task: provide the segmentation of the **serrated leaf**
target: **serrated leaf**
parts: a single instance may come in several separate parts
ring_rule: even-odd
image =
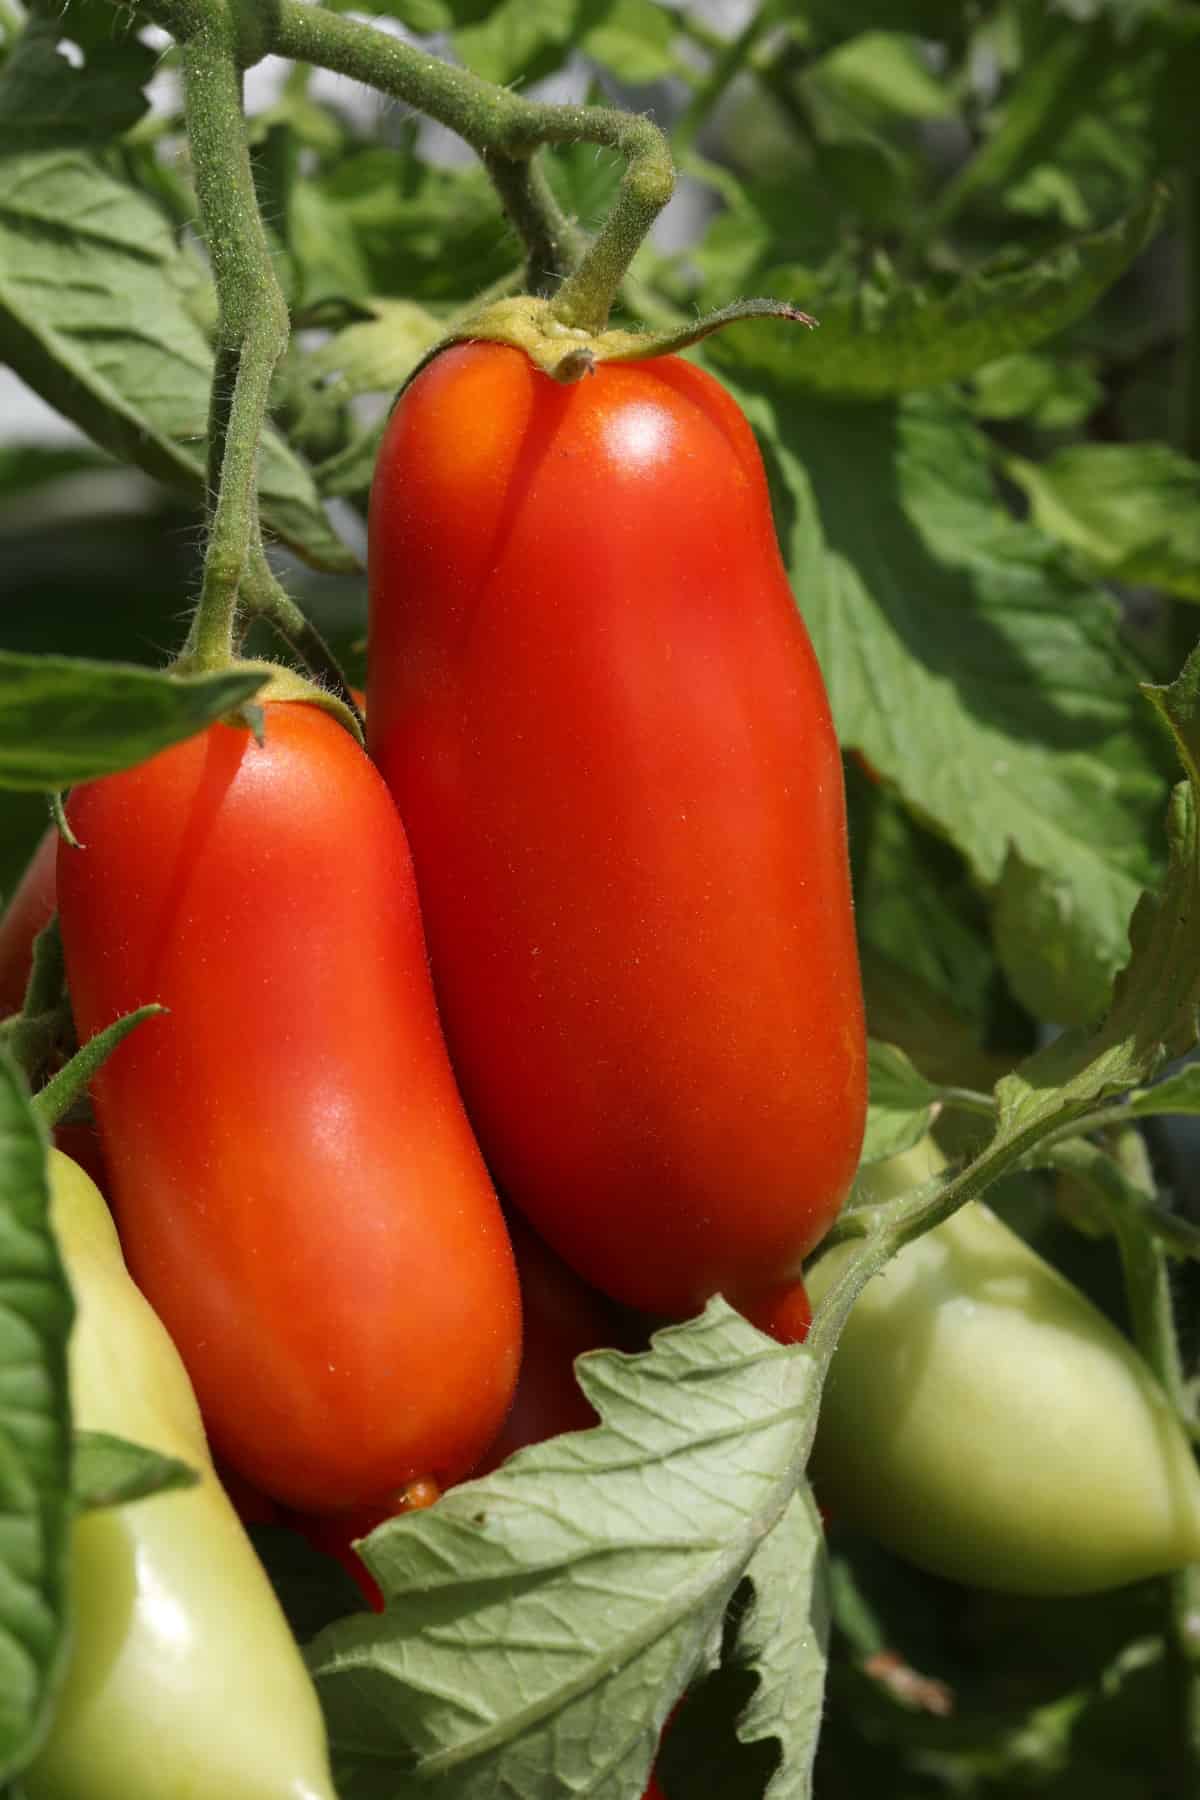
[[[950,90],[937,79],[923,53],[919,38],[899,31],[875,30],[861,33],[825,57],[816,70],[823,82],[833,82],[849,96],[902,117],[922,120],[944,118],[953,113],[954,105]]]
[[[0,1049],[0,1781],[9,1778],[33,1756],[41,1741],[63,1656],[71,1497],[71,1445],[66,1348],[74,1310],[50,1225],[44,1142],[20,1078],[7,1052]]]
[[[197,732],[250,697],[264,683],[262,672],[236,670],[212,674],[179,676],[130,665],[0,652],[0,787],[51,792],[131,766]]]
[[[912,1147],[927,1133],[943,1090],[923,1077],[900,1047],[873,1039],[868,1043],[869,1099],[866,1127],[860,1161],[865,1164],[886,1159]]]
[[[911,396],[893,406],[834,407],[767,379],[750,386],[740,371],[736,388],[778,474],[777,513],[794,592],[814,639],[842,744],[858,748],[918,817],[952,840],[983,884],[997,883],[1012,845],[1032,868],[1048,870],[1070,891],[1080,940],[1110,977],[1125,959],[1129,916],[1143,886],[1155,877],[1158,824],[1165,793],[1160,744],[1141,709],[1111,600],[1075,582],[1040,532],[1007,516],[993,492],[986,444],[964,410],[946,393]]]
[[[737,1726],[739,1738],[746,1744],[773,1739],[781,1745],[782,1757],[766,1788],[764,1800],[808,1800],[812,1793],[812,1771],[821,1723],[830,1610],[823,1528],[810,1489],[806,1486],[795,1495],[783,1517],[760,1546],[746,1571],[754,1599],[740,1620],[734,1654],[754,1667],[758,1681]]]
[[[308,1652],[330,1729],[340,1793],[348,1800],[396,1795],[400,1776],[461,1800],[503,1793],[622,1800],[642,1790],[665,1715],[700,1657],[762,1536],[783,1515],[805,1460],[815,1418],[817,1376],[807,1349],[773,1345],[719,1300],[697,1320],[659,1333],[647,1355],[595,1353],[576,1364],[580,1383],[604,1424],[521,1451],[492,1476],[452,1489],[430,1510],[391,1521],[366,1540],[362,1554],[388,1597],[383,1616],[342,1622],[320,1635]]]
[[[195,1485],[200,1479],[198,1472],[180,1460],[105,1432],[79,1430],[75,1435],[72,1494],[77,1509],[88,1510],[124,1504],[170,1490]]]
[[[1158,226],[1164,201],[1156,190],[1116,225],[1072,242],[1015,270],[964,277],[945,293],[891,282],[882,289],[863,282],[855,298],[824,301],[816,279],[792,282],[767,273],[763,279],[782,299],[799,304],[819,317],[821,330],[810,335],[755,323],[731,327],[712,343],[712,358],[732,374],[754,371],[806,390],[866,401],[963,378],[996,358],[1034,345],[1086,313],[1136,256]]]
[[[1079,444],[1062,449],[1040,464],[1016,457],[1008,458],[1005,471],[1026,492],[1036,524],[1079,554],[1090,568],[1115,581],[1156,586],[1180,598],[1200,602],[1200,465],[1163,444],[1142,442],[1137,444]]]
[[[111,453],[198,497],[205,492],[204,444],[212,373],[212,352],[194,317],[195,262],[176,246],[163,216],[147,198],[117,180],[80,150],[45,151],[0,156],[0,354],[33,389]],[[309,472],[276,435],[267,431],[261,444],[259,489],[262,516],[272,531],[318,567],[351,572],[359,565],[330,527]]]

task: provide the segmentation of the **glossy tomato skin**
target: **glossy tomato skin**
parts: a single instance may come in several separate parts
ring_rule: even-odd
[[[194,1394],[167,1332],[129,1276],[105,1200],[90,1179],[61,1153],[51,1151],[48,1166],[54,1228],[78,1312],[68,1348],[73,1419],[80,1428],[115,1434],[184,1461],[198,1477],[195,1486],[85,1513],[73,1526],[71,1648],[48,1736],[20,1783],[29,1800],[180,1800],[235,1795],[238,1800],[335,1800],[319,1704],[278,1601],[214,1471]]]
[[[679,359],[606,366],[573,387],[555,384],[512,348],[477,343],[444,351],[410,385],[391,418],[377,465],[370,517],[369,743],[410,831],[443,1021],[468,1109],[499,1184],[581,1276],[616,1299],[657,1314],[689,1315],[714,1291],[748,1292],[793,1273],[836,1213],[855,1170],[865,1108],[864,1028],[848,875],[841,766],[821,676],[780,560],[761,462],[745,417],[715,380]]]
[[[467,1471],[497,1433],[512,1396],[521,1349],[518,1287],[503,1218],[454,1084],[436,1016],[405,836],[385,788],[359,747],[333,718],[311,705],[267,703],[264,742],[223,723],[129,771],[75,790],[67,810],[84,849],[60,852],[57,884],[69,983],[81,1038],[152,999],[170,1010],[135,1030],[104,1066],[93,1087],[119,1227],[134,1276],[170,1330],[189,1369],[217,1455],[269,1496],[314,1511],[376,1503],[422,1475],[447,1483]]]
[[[1200,1472],[1177,1415],[1137,1350],[1087,1299],[978,1200],[903,1248],[859,1296],[842,1332],[823,1391],[811,1469],[815,1486],[836,1514],[923,1569],[970,1585],[1018,1594],[1066,1596],[1098,1592],[1200,1560]],[[925,1181],[945,1164],[937,1145],[929,1140],[866,1171],[859,1184],[864,1196],[882,1201]],[[839,1245],[817,1260],[807,1279],[815,1301],[827,1293],[855,1247]]]

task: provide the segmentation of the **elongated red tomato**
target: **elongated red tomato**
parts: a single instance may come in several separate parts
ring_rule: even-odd
[[[841,765],[822,680],[778,553],[761,462],[745,417],[714,379],[677,358],[603,367],[573,387],[555,384],[515,349],[480,343],[444,351],[411,384],[391,418],[377,466],[370,517],[369,741],[410,833],[442,1017],[465,1100],[499,1186],[585,1279],[618,1299],[653,1312],[687,1315],[715,1290],[749,1294],[793,1274],[835,1215],[855,1170],[865,1111],[864,1028],[848,872]]]
[[[20,1011],[31,969],[34,940],[55,912],[55,873],[58,833],[53,825],[43,833],[0,918],[0,1016]]]
[[[58,890],[69,983],[81,1037],[148,1000],[164,1003],[170,1015],[145,1022],[117,1049],[93,1085],[121,1238],[134,1275],[175,1339],[194,1383],[217,1455],[267,1494],[311,1511],[386,1501],[416,1476],[450,1482],[468,1471],[497,1433],[513,1393],[521,1344],[515,1267],[498,1204],[459,1099],[438,1024],[405,836],[387,791],[361,750],[335,720],[309,704],[267,703],[264,743],[223,723],[131,770],[76,790],[67,811],[84,849],[60,852]]]

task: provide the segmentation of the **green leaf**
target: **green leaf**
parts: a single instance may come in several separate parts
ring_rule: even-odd
[[[1156,190],[1116,225],[1080,238],[1016,269],[965,276],[945,292],[904,285],[889,276],[860,284],[853,298],[825,301],[814,277],[788,281],[786,271],[769,272],[763,279],[781,298],[817,314],[821,329],[811,334],[753,323],[731,327],[713,341],[712,358],[732,373],[768,374],[789,385],[865,401],[963,378],[996,358],[1039,342],[1086,313],[1136,256],[1158,226],[1163,199]]]
[[[1088,94],[1097,85],[1097,69],[1113,51],[1107,31],[1085,29],[1060,19],[1040,54],[1024,65],[1003,107],[998,126],[938,197],[926,227],[927,233],[937,229],[977,194],[1006,186],[1044,157],[1073,122]]]
[[[885,956],[912,981],[920,981],[983,1034],[992,1004],[995,964],[986,911],[967,865],[953,847],[920,825],[892,792],[863,772],[858,757],[848,759],[846,786],[856,926],[861,947]]]
[[[823,1526],[807,1484],[794,1495],[784,1515],[760,1546],[746,1570],[752,1597],[739,1618],[732,1655],[749,1663],[758,1674],[755,1689],[737,1724],[738,1737],[747,1745],[775,1739],[782,1748],[782,1761],[765,1788],[765,1800],[808,1800],[812,1792],[812,1770],[822,1718],[829,1611]]]
[[[199,496],[205,485],[204,444],[212,369],[212,353],[192,313],[195,261],[177,247],[160,211],[141,194],[117,181],[81,151],[62,150],[0,156],[0,354],[33,389],[111,453]],[[350,571],[358,564],[328,524],[310,473],[275,434],[267,432],[261,450],[260,500],[264,521],[285,541],[318,567]]]
[[[1068,430],[1082,425],[1103,399],[1103,386],[1089,366],[1060,355],[1029,351],[1003,356],[977,370],[971,378],[968,399],[974,415],[987,420],[1027,419],[1034,426],[1047,430]]]
[[[1200,602],[1200,465],[1163,444],[1145,442],[1134,444],[1081,444],[1064,448],[1041,464],[1011,456],[1005,470],[1027,494],[1035,523],[1078,553],[1087,567],[1113,580],[1156,586],[1180,598]]]
[[[193,735],[249,698],[264,682],[260,671],[236,671],[180,676],[130,665],[100,663],[71,658],[0,652],[0,787],[53,791],[132,766],[171,744]]]
[[[149,104],[143,90],[157,67],[158,55],[119,25],[117,14],[110,15],[107,41],[74,42],[73,25],[78,4],[69,13],[33,14],[0,73],[0,152],[53,145],[105,145],[138,123]],[[72,55],[58,46],[71,41]]]
[[[581,1386],[605,1424],[521,1451],[489,1478],[455,1487],[432,1509],[388,1522],[367,1539],[362,1554],[388,1597],[384,1615],[335,1624],[310,1646],[309,1659],[325,1708],[342,1800],[395,1795],[398,1775],[468,1800],[491,1796],[587,1792],[593,1800],[626,1800],[643,1788],[665,1715],[719,1626],[727,1603],[764,1535],[783,1516],[804,1462],[815,1419],[817,1372],[807,1348],[775,1346],[718,1300],[698,1320],[660,1332],[647,1355],[591,1354],[576,1364]]]
[[[583,52],[624,80],[636,84],[656,81],[675,71],[677,63],[672,51],[676,28],[672,12],[652,0],[612,0],[597,23],[584,32],[579,44]]]
[[[541,79],[562,63],[577,35],[582,0],[540,0],[536,7],[527,0],[498,0],[478,23],[462,26],[453,33],[454,49],[465,64],[486,80],[502,85]]]
[[[300,303],[308,308],[331,298],[350,299],[369,306],[381,295],[422,303],[466,301],[513,268],[520,258],[517,244],[485,173],[477,164],[465,169],[436,168],[391,149],[372,147],[350,155],[316,178],[295,184],[288,223],[288,245],[300,271]]]
[[[1160,742],[1140,708],[1112,602],[1071,580],[1039,532],[1008,517],[993,493],[986,443],[961,406],[945,393],[909,397],[895,406],[834,407],[766,379],[750,385],[739,370],[737,391],[762,437],[775,473],[778,523],[795,593],[814,639],[842,742],[859,749],[918,817],[952,840],[982,883],[998,883],[1012,846],[1029,867],[1049,871],[1069,894],[1079,953],[1111,975],[1125,958],[1128,918],[1142,888],[1155,874],[1156,827],[1165,794]]]
[[[1078,891],[1049,868],[1033,868],[1013,849],[1007,857],[996,894],[992,921],[997,951],[1014,994],[1034,1017],[1069,1025],[1087,1024],[1101,1017],[1108,1000],[1113,972],[1109,957],[1095,944],[1087,919],[1078,918]]]
[[[71,1498],[71,1443],[66,1348],[74,1310],[49,1221],[44,1140],[9,1055],[0,1049],[0,1781],[9,1778],[33,1756],[42,1740],[63,1657]]]
[[[1145,1117],[1163,1115],[1200,1115],[1200,1064],[1194,1063],[1149,1088],[1135,1089],[1126,1098],[1129,1117]]]
[[[848,99],[867,102],[872,106],[905,118],[924,120],[944,118],[953,113],[955,107],[950,93],[931,71],[918,38],[900,32],[876,30],[862,33],[824,57],[816,72],[823,83],[831,83],[843,91]]]
[[[865,1164],[883,1160],[912,1147],[928,1132],[943,1090],[923,1077],[899,1047],[872,1039],[868,1044],[869,1102],[865,1135],[860,1161]]]
[[[367,393],[395,394],[423,355],[445,334],[445,324],[419,305],[405,301],[375,299],[369,302],[370,318],[352,324],[331,335],[305,362],[305,373],[311,381],[344,397]]]
[[[195,1485],[200,1479],[199,1473],[182,1461],[105,1432],[83,1431],[76,1432],[72,1487],[76,1508],[86,1510],[125,1504],[163,1492]]]
[[[1090,1038],[1078,1032],[1064,1034],[999,1083],[996,1090],[1001,1109],[1000,1146],[1039,1141],[1047,1130],[1083,1116],[1098,1100],[1152,1078],[1166,1058],[1187,1054],[1195,1045],[1200,1014],[1200,835],[1197,830],[1196,794],[1200,786],[1200,646],[1170,687],[1146,687],[1145,692],[1175,737],[1189,779],[1174,790],[1168,812],[1169,867],[1162,893],[1142,895],[1130,924],[1130,959],[1115,983],[1112,1007],[1101,1029]]]

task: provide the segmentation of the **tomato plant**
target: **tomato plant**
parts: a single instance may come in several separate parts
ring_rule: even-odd
[[[94,1096],[118,1219],[133,1273],[171,1331],[188,1367],[217,1453],[269,1495],[315,1510],[381,1502],[418,1475],[452,1481],[475,1463],[502,1423],[516,1378],[520,1336],[517,1282],[500,1211],[454,1087],[435,1013],[404,833],[380,780],[341,725],[313,705],[267,703],[261,744],[247,730],[221,724],[129,772],[75,790],[68,811],[82,848],[61,847],[57,872],[62,927],[75,1019],[85,1037],[149,999],[169,1008],[120,1047],[95,1081]]]
[[[1200,395],[1195,6],[902,1],[890,7],[591,0],[391,0],[380,8],[237,0],[4,0],[0,24],[0,816],[0,1792],[26,1794],[81,1703],[64,1663],[120,1612],[90,1542],[129,1540],[195,1496],[98,1487],[75,1345],[43,1175],[47,1129],[96,1167],[136,1274],[190,1362],[216,1453],[318,1691],[336,1793],[670,1800],[1024,1800],[1170,1800],[1200,1792],[1196,1474],[1200,688]],[[219,1796],[255,1789],[267,1752],[239,1729],[250,1677],[202,1612],[203,1676],[231,1681]],[[371,1612],[289,1526],[361,1569],[351,1543],[373,1526]],[[152,1473],[155,1437],[130,1410],[104,1455]],[[887,1175],[933,1132],[948,1161],[916,1185]],[[507,1215],[519,1220],[528,1333],[521,1373]],[[76,1800],[120,1774],[98,1749],[62,1783]],[[152,1719],[167,1657],[136,1682]]]
[[[566,1260],[602,1291],[644,1309],[685,1316],[716,1290],[742,1295],[797,1269],[837,1212],[855,1169],[864,1121],[866,1064],[838,749],[819,670],[780,561],[761,462],[745,419],[711,376],[677,359],[604,366],[580,385],[562,388],[509,346],[470,345],[443,352],[408,388],[388,425],[372,490],[368,740],[410,831],[441,1012],[467,1106],[501,1186]]]

